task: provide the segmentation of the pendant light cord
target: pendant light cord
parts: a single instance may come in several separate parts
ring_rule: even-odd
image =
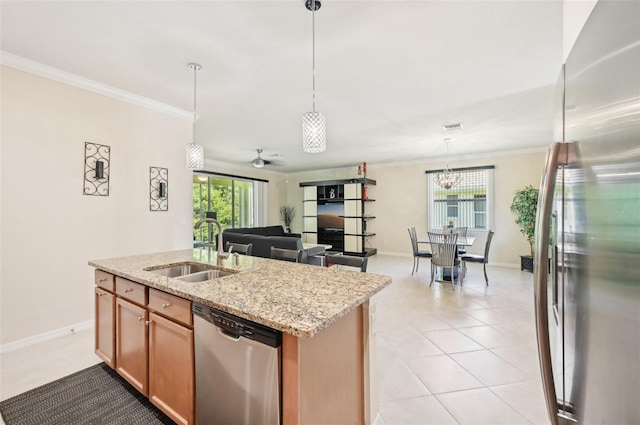
[[[312,93],[313,105],[313,111],[315,114],[315,11],[316,9],[315,4],[315,0],[312,0],[312,70],[313,68],[312,77],[312,87],[313,95]]]
[[[197,115],[196,108],[196,86],[197,70],[197,66],[193,65],[194,73],[194,96],[193,109],[194,113],[193,120],[193,131],[192,129],[194,144],[196,139],[195,135],[195,131]]]
[[[449,142],[447,139],[446,148],[446,153],[447,161],[446,159],[447,165],[447,171],[450,167],[449,166]]]

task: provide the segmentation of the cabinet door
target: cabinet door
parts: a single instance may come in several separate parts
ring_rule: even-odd
[[[136,388],[139,392],[146,396],[148,393],[148,377],[147,373],[148,363],[148,327],[146,323],[148,316],[147,310],[139,306],[121,298],[116,298],[116,371]]]
[[[115,295],[99,287],[95,287],[95,352],[110,368],[115,368]]]
[[[155,313],[150,313],[149,336],[149,398],[152,403],[162,410],[175,421],[180,424],[194,424],[195,411],[194,368],[194,345],[193,330],[165,318]]]

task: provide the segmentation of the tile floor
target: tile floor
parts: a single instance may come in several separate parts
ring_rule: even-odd
[[[515,269],[488,267],[490,286],[485,286],[481,265],[470,265],[462,289],[437,282],[429,289],[429,263],[423,259],[419,272],[411,276],[412,258],[378,255],[370,258],[369,272],[391,275],[394,282],[372,299],[377,312],[376,325],[380,424],[549,424],[542,393],[535,340],[532,283],[532,274]],[[0,355],[0,400],[5,399],[100,362],[93,352],[93,331],[84,331],[55,340]]]
[[[515,269],[488,267],[490,286],[486,287],[481,265],[470,264],[462,289],[457,285],[453,291],[450,284],[437,282],[429,289],[429,261],[423,260],[419,272],[411,276],[412,259],[379,255],[370,260],[368,271],[393,276],[393,283],[373,298],[376,308],[379,408],[381,423],[390,425],[411,424],[549,424],[543,397],[536,346],[533,304],[532,274]]]

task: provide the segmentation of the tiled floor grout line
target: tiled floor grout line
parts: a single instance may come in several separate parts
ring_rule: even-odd
[[[424,312],[430,316],[421,316],[419,312],[411,313],[418,315],[415,320],[425,320],[424,324],[419,322],[411,323],[409,318],[405,323],[440,350],[447,359],[481,384],[477,389],[488,389],[490,394],[521,421],[533,423],[503,396],[499,396],[491,387],[496,387],[523,384],[538,384],[525,366],[527,361],[515,363],[492,350],[516,348],[528,345],[528,335],[523,331],[524,336],[519,340],[517,326],[526,328],[530,321],[527,316],[533,314],[526,304],[532,297],[527,275],[520,275],[519,281],[512,285],[506,276],[518,272],[508,272],[501,275],[499,284],[485,286],[472,284],[469,273],[461,294],[456,287],[456,294],[445,293],[445,289],[428,288],[428,279],[417,279],[393,275],[394,283],[408,286],[390,294],[391,303],[383,305],[382,309],[389,318],[396,318],[394,311],[402,304],[401,299],[415,293],[420,300],[425,300]],[[483,383],[472,371],[454,359],[453,355],[473,352],[485,352],[501,364],[508,365],[515,374],[513,382],[490,386]],[[425,334],[437,330],[453,330],[483,348],[452,353],[445,352],[442,348]],[[459,419],[441,402],[440,397],[449,394],[470,391],[466,389],[438,393],[434,393],[427,383],[423,382],[410,366],[408,362],[392,344],[387,344],[395,359],[399,359],[402,363],[432,395],[451,417],[460,423]],[[462,331],[474,328],[487,329],[486,338],[481,331],[468,334]],[[385,340],[394,334],[392,328],[388,328],[381,335]],[[464,316],[472,319],[471,324],[464,324]],[[429,327],[432,319],[437,322],[434,328]],[[434,355],[421,356],[426,360]],[[383,416],[388,425],[390,419]],[[426,288],[420,288],[421,282]],[[492,348],[486,346],[497,344]],[[438,326],[449,326],[445,329]],[[493,271],[489,269],[490,277]],[[480,342],[485,341],[486,345]]]

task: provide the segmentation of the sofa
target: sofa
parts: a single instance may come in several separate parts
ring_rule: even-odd
[[[271,247],[295,250],[303,250],[302,262],[309,263],[311,258],[317,255],[324,255],[325,251],[325,247],[316,247],[304,249],[300,234],[285,233],[283,226],[268,226],[264,227],[242,228],[225,229],[222,234],[223,238],[223,246],[226,246],[227,242],[242,244],[252,244],[252,256],[267,258],[271,258]]]

